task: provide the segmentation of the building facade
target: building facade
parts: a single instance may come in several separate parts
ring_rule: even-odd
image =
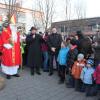
[[[100,17],[96,17],[98,18],[89,18],[85,19],[75,20],[66,21],[56,22],[52,23],[51,27],[56,27],[59,33],[68,34],[68,35],[76,33],[76,31],[82,30],[81,31],[86,35],[92,35],[96,34],[96,33],[100,28]]]
[[[43,31],[44,30],[43,26],[41,22],[43,22],[41,20],[41,16],[43,16],[43,13],[39,11],[29,9],[25,8],[19,8],[17,18],[18,16],[17,21],[17,26],[19,27],[23,27],[25,29],[25,33],[28,33],[30,29],[32,26],[36,26],[39,30],[39,31]],[[0,3],[0,18],[4,16],[5,15],[7,15],[8,10],[6,9],[6,5],[2,3]]]

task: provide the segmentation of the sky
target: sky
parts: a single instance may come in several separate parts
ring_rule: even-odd
[[[82,5],[85,10],[87,19],[88,18],[95,17],[100,17],[100,0],[72,0],[71,5],[71,19],[77,19],[77,17],[75,15],[75,8],[74,8],[76,4],[76,3],[80,4],[81,7]],[[54,22],[66,20],[65,15],[65,4],[64,0],[54,0],[55,2],[55,14],[53,20]],[[35,7],[36,5],[36,0],[26,0],[28,1],[24,0],[27,2],[24,2],[23,6],[27,8],[32,8],[32,6]]]
[[[87,17],[97,17],[95,16],[100,17],[100,0],[87,0]]]

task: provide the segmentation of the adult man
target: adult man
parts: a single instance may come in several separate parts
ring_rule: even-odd
[[[36,73],[39,75],[41,75],[40,70],[41,65],[42,67],[41,61],[42,63],[42,58],[41,45],[42,37],[38,34],[36,34],[37,30],[35,27],[32,27],[30,31],[31,33],[27,36],[26,41],[28,48],[28,60],[27,58],[28,62],[27,60],[27,66],[30,67],[31,71],[31,75],[34,75],[34,71],[36,68]]]
[[[96,34],[95,43],[93,47],[94,49],[94,54],[95,62],[95,66],[99,66],[98,65],[100,62],[100,36],[99,38],[98,34]]]
[[[86,59],[87,58],[88,58],[92,52],[92,47],[90,39],[86,36],[83,35],[81,31],[77,31],[77,35],[76,33],[77,38],[78,38],[76,42],[77,42],[78,50],[79,53],[83,53]]]
[[[56,64],[58,68],[57,60],[58,54],[61,47],[62,38],[60,34],[57,33],[57,29],[55,27],[54,29],[53,27],[52,32],[49,36],[48,39],[49,53],[49,61],[50,59],[49,64],[50,62],[49,67],[50,65],[49,71],[50,71],[49,75],[51,76],[53,73],[53,64],[54,56],[56,60]]]
[[[11,77],[12,76],[19,77],[18,72],[19,65],[21,64],[21,55],[20,44],[20,40],[19,33],[17,31],[16,25],[13,23],[9,25],[8,23],[7,25],[7,21],[4,25],[4,27],[3,31],[1,35],[3,49],[2,52],[2,61],[1,63],[2,71],[7,75],[7,79],[10,79]]]

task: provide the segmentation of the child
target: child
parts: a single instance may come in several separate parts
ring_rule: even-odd
[[[82,82],[80,78],[81,72],[84,66],[85,66],[85,62],[84,55],[83,54],[79,54],[77,60],[77,62],[76,60],[72,68],[72,74],[75,80],[75,89],[76,91],[80,91],[81,90]]]
[[[99,62],[98,66],[97,66],[95,71],[93,75],[94,79],[96,82],[96,92],[97,90],[97,93],[100,88],[100,64]]]
[[[74,39],[73,38],[70,42],[70,50],[68,56],[68,62],[67,60],[68,65],[67,63],[68,68],[70,68],[71,69],[73,65],[75,60],[77,59],[78,51],[76,43],[76,40]]]
[[[69,50],[67,63],[68,75],[66,76],[66,80],[69,80],[69,82],[67,82],[66,86],[67,84],[67,88],[73,88],[74,86],[74,80],[71,74],[70,75],[72,67],[77,58],[78,52],[77,45],[76,44],[76,40],[74,39],[73,38],[70,42],[70,50]],[[70,78],[69,79],[69,77],[70,77]]]
[[[58,60],[59,68],[59,73],[60,79],[59,84],[60,84],[64,83],[65,77],[65,72],[66,66],[67,56],[69,49],[70,48],[66,47],[66,42],[63,41],[61,44],[61,48],[59,52],[57,62]]]
[[[81,75],[81,79],[83,83],[83,87],[84,85],[85,87],[86,96],[91,96],[91,91],[93,83],[93,75],[94,71],[93,64],[94,66],[94,61],[90,59],[88,59],[87,62],[86,66],[82,69]]]

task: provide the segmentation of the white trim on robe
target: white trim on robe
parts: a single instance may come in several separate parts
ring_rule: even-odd
[[[9,67],[2,64],[1,63],[2,72],[8,75],[14,75],[18,73],[18,71],[19,65],[13,66],[11,66]]]

